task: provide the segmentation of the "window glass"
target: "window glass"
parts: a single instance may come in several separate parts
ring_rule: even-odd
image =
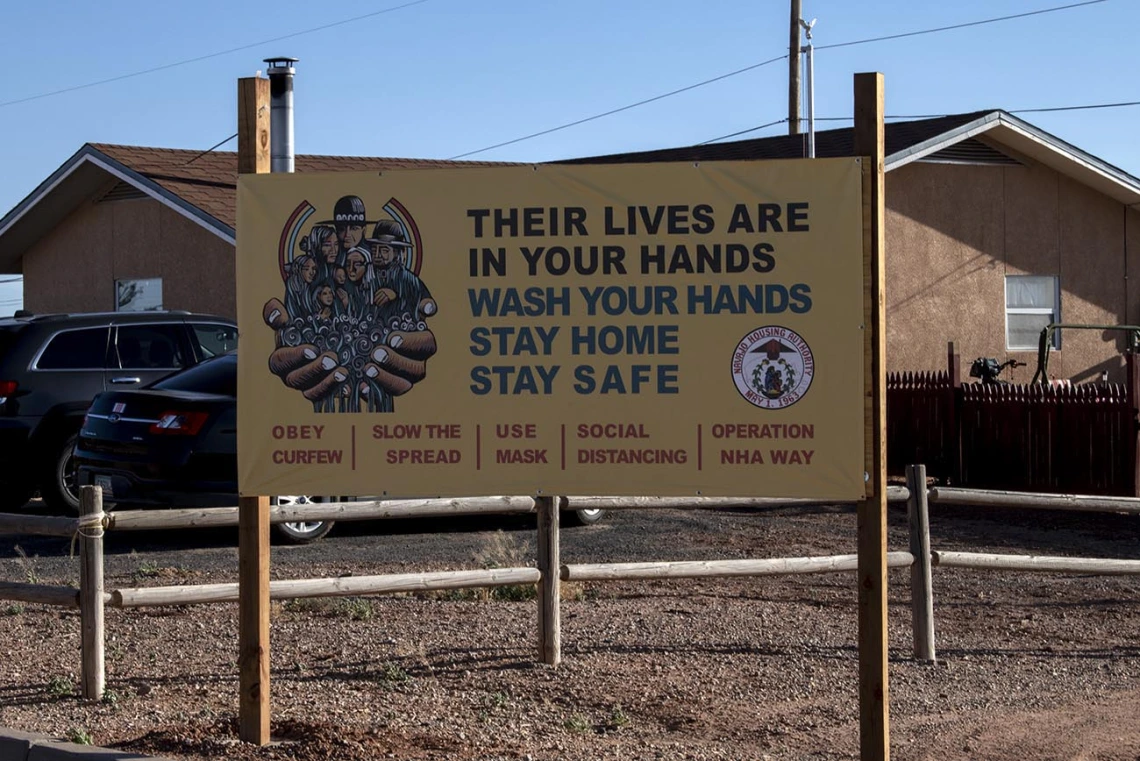
[[[104,369],[108,334],[108,328],[95,328],[62,332],[53,337],[36,364],[37,369],[67,369],[71,370],[86,369]]]
[[[179,324],[167,325],[124,325],[119,327],[117,333],[116,354],[119,367],[123,369],[177,369],[185,366],[180,336],[182,329]]]
[[[1006,276],[1006,321],[1007,349],[1012,350],[1038,350],[1041,330],[1050,323],[1060,322],[1059,295],[1059,282],[1055,276]],[[1053,331],[1052,344],[1054,349],[1060,349],[1060,331]]]
[[[200,354],[203,359],[222,355],[237,348],[237,331],[235,327],[219,324],[192,324],[194,337]]]

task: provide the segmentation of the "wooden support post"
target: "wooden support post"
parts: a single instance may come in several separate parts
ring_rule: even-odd
[[[83,699],[98,700],[102,698],[105,688],[104,623],[103,527],[102,488],[97,486],[82,486],[80,492],[80,518],[77,529],[80,537],[80,602],[82,635],[81,648],[82,669],[81,682]]]
[[[269,543],[270,511],[269,498],[265,496],[241,496],[239,500],[239,736],[242,741],[266,746],[270,738],[270,668],[269,613],[270,597],[269,580],[270,560]],[[270,169],[270,84],[268,79],[256,77],[238,79],[238,173],[267,173]]]
[[[915,658],[931,663],[936,661],[934,634],[933,601],[927,489],[925,465],[909,465],[906,469],[907,484],[910,494],[907,504],[910,542],[909,549],[914,558],[910,575],[913,642]]]
[[[556,667],[561,660],[560,617],[560,586],[561,582],[560,543],[560,506],[565,497],[537,497],[536,502],[538,513],[538,563],[541,576],[538,588],[540,657],[543,663]]]
[[[855,74],[854,91],[854,132],[856,154],[863,157],[864,264],[864,354],[866,494],[858,509],[859,648],[860,756],[863,761],[889,759],[889,701],[888,690],[886,525],[887,503],[885,432],[886,374],[885,370],[884,185],[884,110],[883,77],[881,73]]]
[[[270,648],[269,637],[270,609],[269,497],[239,497],[239,655],[240,677],[239,732],[242,741],[262,745],[269,743],[270,729]]]
[[[253,77],[238,79],[238,174],[268,173],[270,169],[271,148],[270,143],[270,84],[268,78]]]

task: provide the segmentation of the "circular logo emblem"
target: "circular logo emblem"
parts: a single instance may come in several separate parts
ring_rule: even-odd
[[[764,326],[751,331],[739,342],[733,354],[731,367],[735,386],[742,397],[754,406],[769,409],[780,409],[792,405],[804,396],[810,387],[814,374],[814,360],[809,346],[801,336],[792,330],[778,326]]]

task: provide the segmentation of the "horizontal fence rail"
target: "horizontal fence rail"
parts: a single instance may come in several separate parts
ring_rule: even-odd
[[[270,507],[270,522],[275,524],[299,522],[376,520],[480,515],[534,513],[535,501],[530,497],[505,497],[450,499],[382,500],[278,505]],[[181,528],[198,528],[238,526],[239,509],[235,506],[217,508],[115,511],[108,514],[105,522],[107,529],[126,530],[147,530]]]
[[[0,599],[22,602],[59,606],[78,609],[80,590],[74,587],[64,586],[54,586],[25,583],[0,582]]]
[[[78,518],[73,518],[50,516],[36,516],[13,513],[0,513],[0,534],[51,536],[58,537],[70,537],[76,534],[78,527]]]
[[[723,577],[741,577],[806,574],[853,571],[857,569],[858,556],[853,554],[815,557],[705,561],[691,561],[564,565],[561,569],[561,579],[567,581],[599,581]],[[888,552],[887,557],[888,568],[909,567],[915,560],[909,552]]]
[[[1053,494],[969,489],[946,487],[934,487],[929,490],[929,498],[931,502],[968,506],[1025,508],[1088,512],[1111,512],[1140,514],[1140,498]]]
[[[811,498],[747,498],[725,497],[639,497],[617,496],[568,496],[566,499],[570,510],[589,509],[622,510],[662,509],[718,509],[824,505],[841,504],[833,500],[823,500]],[[905,486],[889,486],[887,492],[888,502],[905,502],[910,494]]]
[[[1033,556],[941,551],[933,551],[932,564],[936,567],[973,569],[978,570],[998,570],[1059,573],[1079,573],[1101,575],[1140,575],[1140,561],[1134,560],[1108,559],[1054,556]]]
[[[503,586],[539,583],[541,574],[536,568],[522,567],[481,570],[438,572],[274,581],[270,582],[270,599],[288,599],[386,594]],[[111,606],[121,608],[173,605],[239,602],[239,586],[236,582],[210,585],[154,587],[115,590],[111,595]]]

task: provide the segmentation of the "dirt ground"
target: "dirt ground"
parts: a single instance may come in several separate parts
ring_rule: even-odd
[[[79,614],[37,606],[0,603],[0,724],[175,759],[822,759],[858,758],[856,591],[852,573],[795,577],[566,585],[562,607],[563,664],[555,669],[536,664],[536,605],[524,589],[508,589],[499,597],[468,593],[274,603],[272,622],[273,745],[256,749],[237,740],[236,605],[107,610],[108,696],[95,704],[78,700]],[[890,572],[890,724],[892,756],[897,759],[1140,760],[1140,581],[1133,577],[1046,575],[934,569],[937,665],[913,661],[907,571]],[[647,535],[632,513],[612,514],[592,538],[601,549],[576,548],[567,562],[645,558],[787,557],[852,551],[855,516],[846,508],[800,509],[670,516],[673,546],[641,547]],[[1140,558],[1140,523],[1128,516],[946,510],[931,515],[935,549]],[[154,551],[109,562],[108,588],[234,580],[232,569],[198,566],[189,552]],[[468,538],[481,546],[466,567],[533,561],[533,531],[490,531]],[[447,566],[394,556],[388,563],[307,560],[306,576],[395,572]],[[40,583],[72,583],[73,561],[8,555],[0,561],[4,579],[41,574]],[[891,510],[891,549],[906,549],[905,516]]]

